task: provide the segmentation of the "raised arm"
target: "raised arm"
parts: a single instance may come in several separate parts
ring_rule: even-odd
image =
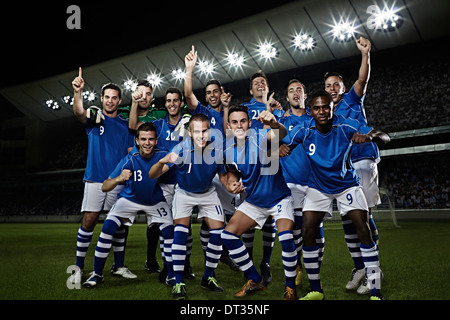
[[[184,92],[186,104],[187,104],[190,111],[194,111],[197,107],[198,103],[198,100],[193,92],[193,72],[197,59],[197,52],[193,45],[191,50],[185,57],[185,73],[186,73],[185,77]]]
[[[72,86],[74,90],[74,94],[73,109],[74,114],[81,123],[85,123],[87,120],[86,115],[86,111],[83,106],[82,90],[83,90],[85,84],[84,80],[82,76],[82,69],[80,66],[78,75],[72,82]]]
[[[361,37],[356,41],[357,48],[361,52],[362,58],[358,78],[353,87],[356,94],[361,97],[365,94],[370,75],[370,71],[371,67],[370,62],[370,56],[371,44],[369,40],[365,38]]]
[[[139,123],[137,111],[139,101],[142,99],[144,93],[138,88],[137,90],[132,93],[132,102],[131,104],[129,118],[128,123],[129,129],[133,130],[137,130],[139,125]]]

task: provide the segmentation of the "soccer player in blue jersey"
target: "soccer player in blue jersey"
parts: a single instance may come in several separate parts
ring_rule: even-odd
[[[212,274],[217,266],[222,250],[221,234],[224,226],[224,218],[222,206],[212,181],[217,172],[224,177],[226,171],[223,164],[222,152],[223,140],[220,131],[216,130],[214,134],[215,140],[211,138],[210,120],[205,114],[197,113],[190,118],[189,125],[189,137],[172,149],[172,152],[155,164],[148,173],[150,178],[157,178],[174,166],[176,174],[177,183],[172,207],[175,227],[174,238],[172,249],[173,266],[176,279],[173,294],[174,299],[186,299],[186,287],[183,277],[186,253],[186,244],[193,206],[199,206],[198,218],[204,218],[210,230],[210,236],[206,252],[205,271],[201,282],[201,286],[217,292],[223,291]]]
[[[119,194],[118,199],[109,212],[104,223],[97,245],[95,253],[94,269],[89,278],[83,285],[91,288],[104,281],[103,272],[104,266],[112,245],[113,237],[120,226],[124,224],[129,226],[133,224],[136,214],[140,211],[146,212],[148,224],[159,224],[165,247],[164,252],[169,271],[167,281],[174,276],[172,267],[171,250],[174,229],[171,210],[159,185],[158,179],[150,179],[147,174],[151,167],[162,158],[167,155],[167,152],[156,150],[157,141],[155,126],[151,122],[142,124],[138,129],[136,136],[136,145],[139,151],[123,158],[118,164],[108,179],[103,182],[102,191],[108,192],[114,189],[120,184],[126,184]]]
[[[78,231],[77,240],[76,265],[72,273],[71,280],[75,283],[81,283],[81,278],[83,273],[85,257],[93,235],[93,231],[97,222],[101,210],[109,210],[116,200],[121,188],[108,192],[102,192],[101,187],[103,182],[113,170],[115,166],[132,148],[134,144],[134,139],[128,128],[128,121],[118,116],[117,109],[121,102],[121,88],[113,83],[103,85],[101,98],[103,119],[99,125],[88,121],[87,113],[83,106],[82,90],[85,84],[80,66],[78,75],[73,81],[74,96],[73,111],[78,120],[85,128],[88,139],[88,150],[87,163],[84,178],[84,194],[81,211],[83,215],[82,224]]]
[[[310,161],[311,172],[303,210],[303,222],[302,231],[304,240],[303,259],[311,287],[311,291],[301,299],[308,300],[322,300],[324,296],[320,279],[319,251],[316,242],[316,235],[317,229],[324,217],[332,215],[332,200],[336,199],[338,208],[342,216],[347,215],[351,220],[357,232],[360,243],[360,248],[370,286],[371,299],[381,299],[380,284],[381,271],[379,266],[378,249],[371,236],[368,219],[368,207],[357,176],[351,162],[350,154],[353,144],[372,142],[384,144],[390,141],[389,136],[353,119],[347,119],[338,115],[333,115],[333,103],[332,98],[326,91],[313,94],[311,98],[310,108],[313,119],[297,126],[289,133],[289,138],[292,144],[300,144],[304,149]]]
[[[257,120],[261,112],[266,111],[273,113],[277,119],[283,116],[284,112],[282,109],[281,104],[273,98],[274,94],[273,92],[269,97],[269,82],[265,73],[260,70],[252,75],[250,79],[249,93],[252,97],[250,101],[242,104],[248,108],[249,116],[252,123],[252,129],[258,129],[263,128],[263,124]],[[261,229],[263,240],[263,256],[260,265],[261,272],[268,283],[271,281],[271,272],[270,261],[276,233],[275,224],[275,220],[269,216],[266,222]],[[253,249],[253,245],[255,230],[253,229],[245,233],[244,233],[242,237],[249,253],[250,257],[252,257]]]
[[[274,115],[268,111],[262,111],[257,119],[272,129],[266,130],[258,130],[250,129],[251,122],[249,118],[248,109],[244,106],[230,107],[228,115],[228,125],[231,130],[232,134],[227,137],[225,155],[229,170],[241,179],[247,195],[245,200],[238,208],[230,220],[222,234],[223,243],[230,253],[231,258],[238,264],[243,271],[248,281],[234,296],[241,297],[263,290],[267,287],[266,279],[258,273],[240,237],[243,233],[252,228],[261,228],[271,215],[275,220],[282,249],[282,259],[286,278],[284,298],[288,300],[296,299],[295,281],[297,256],[293,236],[293,213],[291,193],[284,180],[279,162],[278,151],[279,140],[286,135],[286,128],[276,120]]]
[[[296,285],[299,286],[302,282],[303,270],[301,261],[303,241],[301,230],[302,224],[302,210],[307,188],[310,171],[309,159],[302,147],[288,146],[289,142],[287,136],[281,141],[280,150],[280,163],[283,169],[283,174],[286,182],[292,193],[294,213],[294,225],[293,229],[294,239],[297,251],[297,268]],[[293,79],[289,81],[287,89],[287,100],[290,107],[284,116],[278,120],[283,124],[289,132],[297,125],[311,119],[311,116],[305,105],[305,101],[307,97],[305,85],[297,79]],[[317,241],[320,251],[320,259],[322,259],[324,246],[323,225],[321,223],[318,233]]]
[[[208,104],[207,106],[202,105],[193,92],[193,71],[197,61],[198,54],[193,45],[191,50],[185,57],[185,70],[186,74],[184,88],[185,99],[188,106],[192,113],[202,113],[206,115],[210,118],[210,127],[219,130],[224,134],[223,119],[223,106],[229,104],[231,96],[229,93],[224,92],[223,88],[219,80],[214,79],[207,82],[205,89],[205,99]]]
[[[355,119],[367,125],[367,119],[363,103],[364,101],[371,70],[370,57],[371,44],[369,40],[361,37],[356,41],[356,45],[361,54],[361,63],[357,79],[348,93],[345,93],[346,90],[342,76],[334,72],[330,72],[324,75],[325,90],[332,96],[334,104],[334,114],[344,116],[342,117]],[[372,216],[372,208],[381,203],[378,186],[378,172],[377,165],[380,161],[380,156],[378,146],[372,142],[362,144],[353,146],[351,154],[351,158],[363,189],[369,208],[369,216],[370,226],[374,240],[378,244],[378,231]],[[359,294],[365,294],[369,293],[368,287],[358,241],[356,231],[350,220],[344,216],[342,220],[344,228],[346,242],[354,264],[350,281],[346,285],[347,290],[356,289]]]

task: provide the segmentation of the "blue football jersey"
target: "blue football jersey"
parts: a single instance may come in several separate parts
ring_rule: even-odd
[[[175,129],[179,122],[175,125],[170,125],[168,115],[165,118],[152,121],[156,129],[157,133],[157,145],[159,150],[163,150],[170,151],[172,150],[174,146],[181,142],[183,139]],[[181,116],[179,121],[181,121]]]
[[[261,130],[249,129],[245,144],[240,148],[236,143],[234,137],[227,138],[225,154],[227,165],[231,165],[239,171],[244,185],[246,188],[246,201],[254,205],[265,208],[271,208],[284,198],[292,194],[284,179],[279,160],[278,154],[269,157],[268,152],[270,149],[270,143],[267,139],[267,134],[268,130]]]
[[[303,185],[307,185],[308,183],[310,172],[310,162],[302,146],[290,145],[291,153],[290,154],[280,158],[280,162],[283,170],[283,174],[286,182]],[[301,116],[291,115],[282,118],[278,121],[286,127],[288,133],[294,129],[298,125],[305,121],[309,121],[312,117],[308,112]],[[290,144],[289,134],[280,142],[283,144]]]
[[[151,179],[148,177],[148,173],[152,166],[168,153],[165,151],[156,151],[151,158],[142,157],[139,152],[131,154],[125,157],[119,162],[114,170],[110,175],[110,178],[114,178],[120,175],[123,170],[127,169],[131,171],[132,175],[129,180],[125,182],[125,186],[119,194],[119,198],[123,197],[133,202],[144,205],[154,205],[162,201],[166,201],[163,195],[163,193],[159,185],[159,179]]]
[[[216,129],[220,131],[222,135],[224,134],[223,127],[223,111],[219,112],[217,111],[213,108],[208,105],[207,107],[203,106],[199,101],[197,107],[194,111],[193,114],[197,113],[201,113],[206,115],[209,117],[210,121],[210,127]]]
[[[178,161],[174,164],[169,164],[169,167],[176,166],[176,179],[179,187],[185,191],[198,193],[206,191],[212,184],[212,181],[216,173],[225,173],[226,171],[223,162],[223,141],[215,140],[208,144],[203,151],[195,149],[191,138],[187,137],[180,143],[171,150],[179,155]]]
[[[364,108],[363,103],[366,95],[359,97],[354,90],[353,86],[350,91],[344,95],[342,99],[335,107],[334,114],[342,116],[347,119],[349,118],[357,120],[363,124],[367,125],[367,119]],[[354,162],[364,159],[378,159],[380,155],[378,147],[376,143],[370,142],[353,146],[351,156]]]
[[[266,104],[259,102],[254,98],[253,98],[248,102],[243,103],[241,104],[248,107],[249,118],[251,121],[251,128],[258,129],[263,129],[263,125],[260,121],[256,120],[261,112],[266,110]],[[273,113],[277,119],[282,117],[285,111],[281,110],[275,110]]]
[[[134,135],[131,134],[128,128],[128,121],[119,116],[112,118],[105,116],[105,118],[100,124],[96,125],[86,121],[85,128],[88,138],[88,151],[86,168],[84,177],[84,181],[103,183],[114,169],[116,165],[127,153],[129,148],[133,147],[135,142]]]
[[[328,194],[337,194],[351,187],[359,186],[359,180],[352,165],[350,154],[353,144],[351,140],[354,133],[357,132],[367,134],[373,129],[353,119],[346,119],[338,115],[334,115],[332,128],[330,132],[323,134],[317,130],[314,118],[295,127],[288,135],[291,144],[301,144],[310,161],[311,171],[310,178],[308,182],[308,186]]]

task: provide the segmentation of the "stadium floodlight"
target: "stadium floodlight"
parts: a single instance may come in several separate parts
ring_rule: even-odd
[[[128,91],[134,92],[136,89],[138,84],[137,81],[130,79],[128,79],[123,82],[123,88]]]
[[[182,69],[178,68],[179,69],[176,69],[172,71],[172,75],[175,79],[179,81],[184,80],[186,75],[184,71]]]
[[[64,103],[68,105],[73,106],[73,97],[72,97],[68,95],[66,96],[64,96],[61,98]]]
[[[259,52],[260,56],[266,60],[270,60],[275,58],[278,54],[278,50],[273,45],[273,44],[267,42],[262,44],[259,47]]]
[[[211,74],[214,72],[214,65],[211,63],[207,61],[199,61],[199,69],[202,74],[210,75]]]
[[[227,56],[227,58],[228,64],[236,68],[241,68],[244,63],[244,57],[236,53],[229,53]]]
[[[161,75],[153,74],[149,74],[146,79],[147,79],[147,81],[151,83],[153,87],[157,87],[161,85],[162,80],[160,76]]]
[[[84,99],[89,102],[92,102],[96,100],[96,97],[95,92],[87,90],[88,91],[84,91],[83,94],[82,93]]]
[[[341,22],[333,26],[333,27],[331,32],[334,39],[344,42],[352,40],[355,36],[355,33],[356,29],[353,24],[352,24],[348,22]]]
[[[293,38],[293,43],[295,47],[302,51],[311,51],[315,48],[317,43],[316,40],[310,35],[301,33],[297,35]]]
[[[52,99],[49,99],[45,101],[45,103],[47,106],[49,108],[53,110],[60,110],[60,106],[59,106],[58,102]]]
[[[399,28],[403,22],[402,16],[398,13],[398,9],[385,7],[382,11],[377,5],[372,5],[367,8],[367,13],[371,14],[367,21],[367,25],[369,29],[374,29],[378,31],[393,31]]]

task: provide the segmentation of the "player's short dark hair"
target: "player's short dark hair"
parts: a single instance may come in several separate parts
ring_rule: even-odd
[[[165,95],[165,101],[166,99],[168,94],[170,93],[174,94],[178,94],[180,101],[184,101],[183,95],[180,89],[179,89],[175,87],[170,87],[166,90]]]
[[[337,76],[343,83],[344,81],[342,75],[337,72],[326,72],[324,76],[324,81],[328,80],[326,79],[333,76]]]
[[[258,71],[251,76],[250,81],[250,91],[252,88],[252,82],[255,78],[262,77],[266,80],[267,85],[269,88],[269,82],[267,77],[265,73],[261,70]]]
[[[318,97],[326,97],[331,101],[329,102],[333,102],[333,100],[330,94],[324,90],[319,90],[314,92],[310,95],[308,95],[308,105],[312,106],[312,100]]]
[[[215,85],[217,85],[221,91],[221,89],[222,85],[220,81],[216,79],[213,79],[209,80],[206,84],[205,89],[206,91],[206,87],[212,84]]]
[[[136,138],[140,137],[139,136],[139,133],[145,131],[154,131],[156,134],[156,128],[152,122],[144,122],[146,123],[142,123],[138,128],[136,132]]]
[[[137,86],[137,87],[142,86],[143,86],[150,88],[153,92],[153,85],[147,80],[139,80]]]
[[[236,106],[231,106],[229,109],[228,116],[228,120],[229,122],[230,115],[234,112],[243,112],[247,114],[248,120],[249,118],[248,111],[248,107],[243,105],[238,105]]]
[[[114,83],[108,83],[104,85],[103,86],[101,90],[101,94],[102,98],[104,96],[104,92],[108,89],[110,89],[118,91],[118,95],[120,100],[122,97],[122,91],[119,85],[118,85]]]

